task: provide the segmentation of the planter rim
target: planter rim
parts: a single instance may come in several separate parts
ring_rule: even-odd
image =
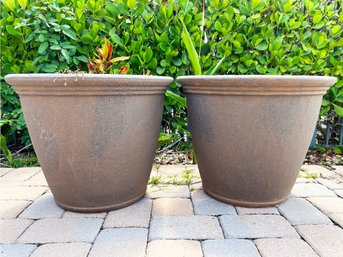
[[[338,79],[334,77],[324,76],[294,75],[212,75],[197,75],[193,76],[182,76],[177,78],[177,82],[182,84],[186,93],[196,94],[219,95],[324,95],[329,87],[333,85]]]
[[[157,76],[135,75],[98,74],[78,73],[73,74],[51,73],[34,73],[30,74],[10,74],[5,76],[5,81],[14,87],[19,95],[102,95],[127,95],[164,94],[167,88],[174,80],[172,77]]]

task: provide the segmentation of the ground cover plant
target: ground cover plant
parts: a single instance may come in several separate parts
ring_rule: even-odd
[[[336,76],[340,79],[328,92],[323,101],[321,115],[329,114],[338,117],[343,116],[343,17],[341,1],[299,0],[214,0],[210,1],[168,0],[71,0],[47,0],[43,1],[25,0],[1,0],[1,93],[2,99],[1,132],[10,150],[15,150],[14,145],[20,148],[31,144],[17,94],[3,80],[4,75],[12,73],[30,73],[34,72],[51,73],[72,70],[88,71],[88,57],[93,56],[94,49],[101,46],[105,36],[112,44],[116,56],[131,56],[125,62],[127,66],[127,74],[144,74],[178,76],[197,73],[200,69],[191,65],[192,58],[187,52],[187,44],[184,39],[185,27],[197,53],[197,58],[203,72],[215,69],[215,74],[279,74],[324,75]],[[166,94],[159,146],[163,147],[172,144],[182,150],[190,150],[192,145],[183,138],[190,136],[187,129],[186,104],[182,89],[179,84],[174,82]]]

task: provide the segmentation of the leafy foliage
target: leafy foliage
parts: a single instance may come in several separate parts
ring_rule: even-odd
[[[114,58],[112,58],[113,52],[113,46],[111,42],[107,42],[106,38],[105,36],[104,42],[102,47],[97,49],[97,54],[92,61],[89,57],[88,64],[88,68],[90,73],[104,74],[108,74],[112,72],[113,72],[112,66],[114,63],[124,61],[129,59],[129,57],[125,56],[118,57]],[[118,70],[120,71],[116,73],[122,74],[126,74],[128,68],[125,64]]]
[[[129,74],[146,74],[149,69],[153,75],[166,75],[174,77],[202,72],[222,74],[288,74],[329,75],[339,77],[339,81],[327,94],[323,103],[322,114],[332,111],[343,117],[342,105],[343,101],[343,17],[341,0],[329,0],[206,0],[204,6],[202,1],[186,0],[47,0],[40,1],[27,0],[2,0],[0,27],[2,31],[1,44],[1,77],[2,111],[1,123],[2,133],[10,144],[14,143],[13,134],[18,134],[22,145],[30,143],[23,115],[18,98],[13,89],[4,83],[3,76],[10,73],[55,72],[67,70],[76,70],[87,71],[88,58],[101,43],[104,37],[110,38],[116,56],[131,56],[127,62]],[[187,134],[186,105],[181,86],[174,82],[165,96],[162,133],[173,134],[173,141]],[[198,60],[199,66],[191,65],[187,49],[187,40],[193,44],[198,56],[191,57]]]

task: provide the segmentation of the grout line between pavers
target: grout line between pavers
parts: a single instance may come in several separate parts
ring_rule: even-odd
[[[151,224],[153,216],[153,211],[154,201],[156,200],[150,199],[152,200],[151,204],[150,215],[148,227],[147,239],[146,241],[145,256],[147,256],[148,244],[151,241],[149,240],[150,232]]]

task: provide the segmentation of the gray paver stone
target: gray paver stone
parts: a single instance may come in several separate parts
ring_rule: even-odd
[[[151,213],[152,204],[152,200],[147,198],[143,198],[143,199],[125,208],[109,212],[106,218],[103,226],[106,228],[115,227],[148,227]]]
[[[329,214],[330,218],[342,228],[343,228],[343,213],[331,213],[333,214]]]
[[[221,202],[218,201],[212,198],[205,193],[204,190],[197,190],[191,193],[195,214],[200,215],[221,215],[225,214],[230,215],[237,215],[235,208],[231,205]]]
[[[343,199],[338,197],[312,197],[307,199],[318,208],[322,211],[327,214],[336,213],[343,213]]]
[[[9,219],[13,219],[17,217],[31,202],[32,201],[18,200],[0,200],[0,218],[4,219],[5,218]]]
[[[298,183],[294,185],[294,186],[291,193],[292,196],[301,197],[307,197],[326,196],[336,196],[333,191],[330,190],[324,186],[319,184],[309,183]]]
[[[343,256],[343,230],[337,226],[329,225],[300,225],[296,227],[300,234],[310,245],[321,257],[336,257]]]
[[[87,255],[92,245],[88,243],[56,243],[52,244],[45,244],[40,246],[34,251],[30,257],[72,257],[87,257]]]
[[[314,173],[318,175],[320,177],[324,177],[328,175],[332,174],[332,172],[322,166],[318,165],[303,165],[301,169],[308,173]]]
[[[343,165],[338,166],[337,164],[337,166],[333,166],[333,168],[335,168],[334,172],[342,176],[343,176]]]
[[[148,230],[143,228],[117,228],[115,229],[105,229],[101,231],[96,240],[94,244],[88,257],[138,257],[144,257],[146,248]]]
[[[278,215],[279,213],[277,209],[278,208],[273,207],[265,208],[252,208],[238,207],[237,205],[236,209],[238,214],[241,215],[248,215],[263,214]]]
[[[153,217],[150,227],[149,240],[168,239],[209,239],[222,239],[223,235],[218,221],[216,217],[208,216],[160,216],[158,217]]]
[[[343,198],[343,189],[339,189],[341,190],[334,190],[334,191],[339,197]]]
[[[261,238],[284,237],[289,237],[298,238],[299,236],[291,225],[282,217],[278,215],[241,215],[237,216],[231,215],[225,215],[220,217],[220,221],[223,228],[224,232],[226,238]]]
[[[336,176],[330,176],[330,178],[317,178],[316,180],[321,184],[322,184],[327,187],[333,190],[336,189],[343,189],[343,177],[339,175],[334,175]]]
[[[63,216],[63,218],[100,218],[104,219],[107,215],[107,213],[106,212],[98,213],[79,213],[70,211],[66,211]]]
[[[301,198],[292,198],[292,197],[278,207],[280,212],[292,225],[311,224],[332,224],[329,218],[307,201]]]
[[[58,206],[54,200],[52,193],[46,193],[30,205],[25,211],[20,214],[19,218],[39,219],[44,218],[61,218],[65,210]]]
[[[262,256],[263,257],[319,257],[307,243],[301,239],[295,238],[274,238],[272,239],[258,239],[254,241]]]
[[[201,246],[200,242],[196,241],[186,240],[157,240],[149,242],[147,250],[147,257],[199,257],[203,257]]]
[[[15,243],[17,239],[33,222],[32,220],[18,219],[1,219],[0,222],[0,243],[4,243],[7,244],[11,243]]]
[[[0,168],[0,177],[1,177],[6,174],[12,170],[14,169],[12,168]]]
[[[53,218],[44,219],[38,220],[29,227],[19,238],[16,242],[23,243],[48,243],[71,242],[93,242],[95,238],[99,231],[103,221],[102,219],[82,218],[67,218],[59,219]]]
[[[0,182],[7,181],[15,180],[16,181],[25,181],[27,180],[42,170],[40,169],[42,168],[36,167],[32,168],[22,168],[14,169],[6,174],[0,178]]]
[[[193,215],[193,208],[192,203],[190,199],[180,198],[158,198],[153,201],[153,208],[152,215],[155,216],[182,216]]]
[[[24,185],[39,186],[48,186],[46,179],[43,172],[40,172],[30,178],[26,181],[22,184]]]
[[[36,245],[24,244],[0,244],[0,257],[29,257],[31,253],[35,250],[37,246]]]
[[[179,186],[175,185],[159,185],[158,187],[156,186],[148,186],[147,193],[146,192],[147,197],[153,198],[163,198],[161,197],[168,198],[189,198],[190,194],[188,186],[183,185]]]
[[[10,186],[6,187],[0,187],[0,200],[35,200],[48,190],[47,187],[39,187],[19,186]]]
[[[202,245],[204,253],[204,257],[261,257],[253,242],[249,240],[239,239],[227,239],[225,240],[208,240],[203,242]]]

